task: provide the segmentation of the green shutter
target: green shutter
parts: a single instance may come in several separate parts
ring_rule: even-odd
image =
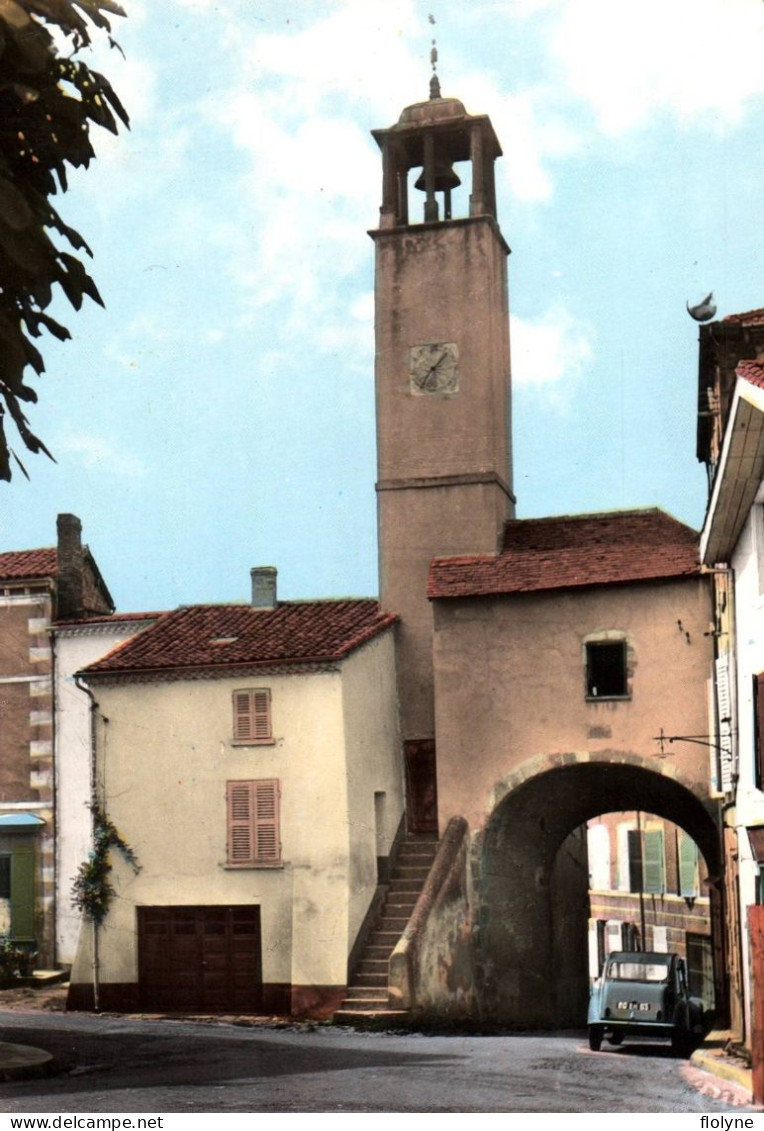
[[[693,897],[699,894],[698,878],[697,874],[698,856],[697,848],[691,837],[683,831],[679,832],[679,879],[680,895],[687,897]]]
[[[643,835],[644,849],[644,891],[648,893],[663,893],[665,889],[665,876],[663,830],[646,830]]]
[[[27,848],[14,848],[11,860],[11,933],[14,940],[25,941],[33,940],[35,936],[35,861],[34,847]]]

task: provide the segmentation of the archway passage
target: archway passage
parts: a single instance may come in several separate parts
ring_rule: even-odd
[[[586,936],[588,911],[588,871],[584,823],[603,812],[633,809],[648,811],[675,823],[692,837],[703,855],[713,882],[721,873],[721,845],[714,801],[703,802],[676,779],[633,763],[600,761],[572,762],[560,765],[525,780],[497,803],[478,848],[477,887],[479,906],[476,943],[477,985],[483,1018],[515,1027],[539,1028],[575,1026],[585,1022],[588,987]],[[717,951],[721,943],[721,885],[711,882],[712,923]],[[717,961],[717,1004],[723,1003],[723,962]]]

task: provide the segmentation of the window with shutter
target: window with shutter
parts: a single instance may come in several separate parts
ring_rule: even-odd
[[[753,676],[754,729],[755,743],[755,785],[760,790],[764,790],[764,673]]]
[[[696,844],[686,832],[679,831],[679,879],[680,895],[689,898],[698,896],[700,892],[698,870],[698,852]]]
[[[227,839],[227,860],[230,867],[256,867],[281,866],[281,854],[279,812],[280,784],[277,779],[253,781],[232,781],[227,783],[228,832]]]
[[[644,831],[643,840],[644,892],[649,893],[663,893],[665,889],[665,866],[663,829],[657,829]]]
[[[643,890],[643,857],[642,836],[640,830],[628,830],[629,892],[639,892]]]
[[[732,738],[731,697],[729,665],[727,656],[721,656],[715,662],[717,706],[718,745],[717,788],[724,793],[732,791],[733,781],[734,759]]]
[[[665,892],[665,873],[664,838],[662,829],[649,829],[645,831],[635,830],[628,830],[629,872],[629,888],[630,892],[661,893]]]
[[[269,689],[244,689],[233,691],[233,744],[273,744],[271,718],[271,698]]]

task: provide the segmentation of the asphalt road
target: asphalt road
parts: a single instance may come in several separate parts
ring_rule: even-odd
[[[0,1111],[10,1113],[357,1112],[726,1112],[748,1110],[743,1093],[673,1057],[661,1044],[628,1044],[594,1053],[588,1049],[585,1033],[473,1036],[372,1033],[318,1026],[271,1027],[85,1015],[0,1012],[0,1040],[37,1045],[55,1053],[61,1073],[51,1078],[3,1083]]]

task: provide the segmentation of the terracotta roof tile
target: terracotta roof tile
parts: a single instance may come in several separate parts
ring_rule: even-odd
[[[730,322],[748,326],[757,325],[764,325],[764,307],[750,311],[726,316],[723,320],[725,322]]]
[[[395,622],[395,615],[382,613],[377,602],[369,598],[279,603],[275,609],[260,609],[245,605],[199,606],[186,607],[161,615],[155,625],[112,650],[107,656],[85,669],[87,675],[165,671],[169,669],[210,668],[337,661]]]
[[[44,578],[48,577],[52,578],[57,575],[57,550],[53,548],[0,552],[0,579]]]
[[[760,388],[764,388],[764,360],[747,360],[740,363],[737,367],[736,371],[737,375],[752,384]]]
[[[695,575],[699,573],[698,534],[659,509],[509,521],[506,525],[502,549],[497,555],[477,555],[436,559],[431,563],[427,595],[432,598],[466,597],[531,592],[575,587],[614,584]]]

